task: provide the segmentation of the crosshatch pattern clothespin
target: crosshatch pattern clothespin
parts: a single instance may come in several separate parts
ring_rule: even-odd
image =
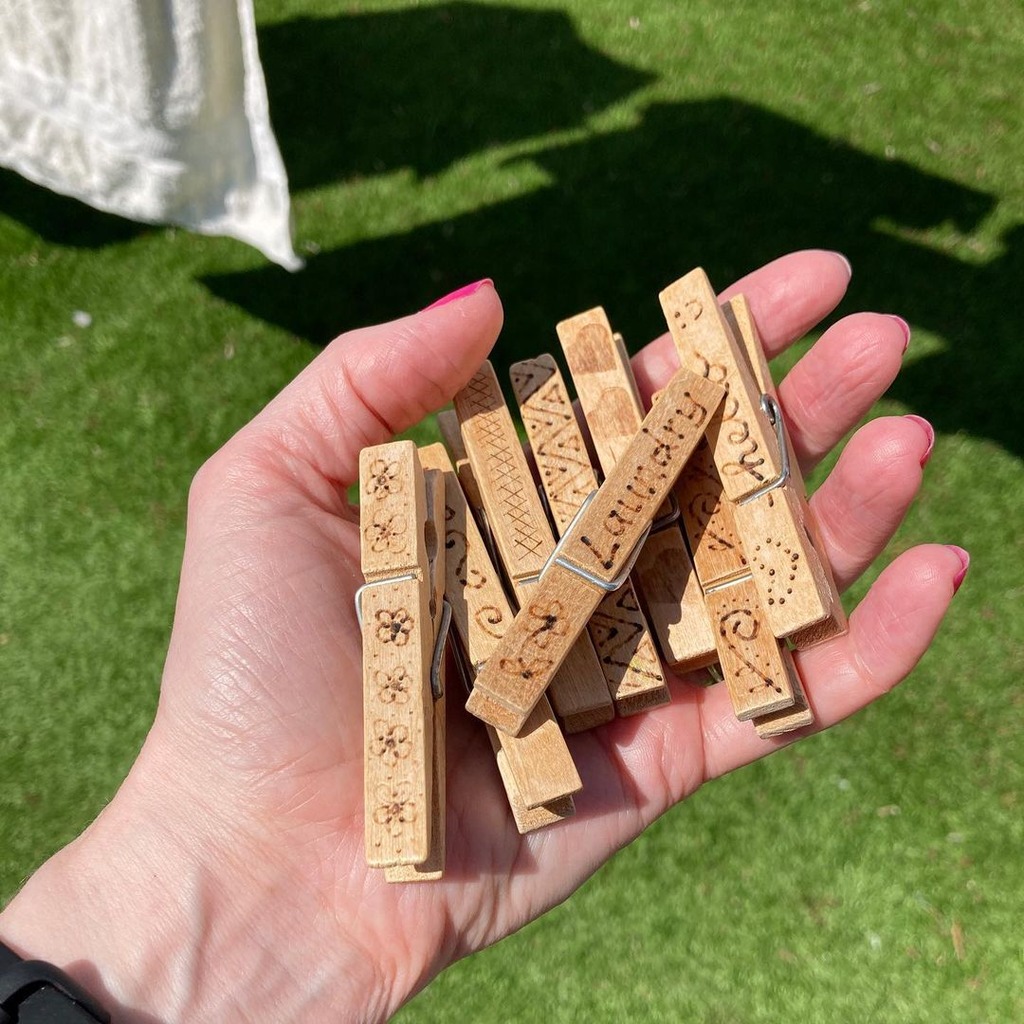
[[[520,604],[528,603],[544,564],[556,545],[493,368],[487,361],[454,399],[463,439],[497,551]],[[550,699],[567,732],[581,731],[609,721],[615,715],[601,666],[588,636],[579,636],[568,652],[561,671],[551,680]],[[495,704],[480,717],[512,734],[518,734],[524,723],[516,708]],[[487,693],[473,688],[478,710],[489,700]]]
[[[515,363],[510,369],[513,388],[557,533],[563,535],[586,500],[598,486],[598,480],[559,369],[550,354]],[[631,715],[670,700],[657,650],[629,579],[619,590],[603,597],[587,626],[604,671],[610,694],[620,715]]]
[[[406,440],[364,449],[360,456],[360,518],[362,571],[367,582],[357,595],[363,645],[365,841],[367,861],[371,866],[420,865],[427,861],[432,849],[433,758],[434,754],[433,695],[429,678],[434,646],[426,525],[426,494],[424,477],[414,445]]]
[[[622,337],[613,333],[604,309],[594,308],[557,324],[557,332],[603,474],[607,477],[640,427],[644,414]],[[717,651],[698,579],[678,527],[670,523],[665,529],[653,533],[643,547],[632,574],[665,662],[680,672],[702,668],[717,660]],[[659,517],[666,516],[667,508],[659,511]]]
[[[593,499],[565,535],[559,551],[542,573],[536,591],[529,595],[508,632],[477,679],[467,709],[495,726],[517,734],[605,593],[622,585],[661,505],[723,396],[721,387],[682,369],[665,389],[663,399],[646,418],[640,430]],[[494,705],[504,713],[491,716]]]

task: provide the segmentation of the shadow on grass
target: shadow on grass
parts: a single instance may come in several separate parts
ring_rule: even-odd
[[[80,248],[96,248],[129,241],[147,231],[155,230],[151,227],[94,209],[76,199],[60,195],[28,181],[12,171],[0,168],[0,211],[19,221],[49,243]]]
[[[439,6],[315,19],[304,17],[260,28],[259,40],[275,128],[288,171],[290,186],[296,190],[410,167],[421,177],[439,172],[461,158],[500,145],[579,125],[592,111],[607,107],[653,81],[653,76],[614,61],[580,39],[570,19],[560,12],[456,2]]]
[[[320,253],[296,276],[272,267],[203,279],[214,294],[319,345],[346,327],[383,320],[427,304],[445,291],[488,274],[494,278],[506,305],[506,328],[495,360],[500,371],[516,359],[555,347],[554,322],[600,302],[634,346],[662,331],[656,293],[667,281],[700,263],[718,285],[783,252],[802,247],[838,248],[852,259],[856,273],[846,307],[898,312],[946,340],[945,349],[909,364],[890,394],[928,416],[942,432],[969,431],[1024,455],[1011,415],[1024,384],[1024,356],[1016,321],[1002,312],[1024,278],[1024,227],[1007,234],[999,257],[972,264],[917,240],[934,228],[951,227],[963,236],[975,232],[994,208],[996,196],[853,148],[755,105],[722,98],[648,106],[636,127],[532,154],[551,183],[527,195],[402,233]],[[428,176],[475,152],[585,124],[588,114],[635,95],[652,77],[594,50],[561,12],[453,3],[444,6],[286,21],[260,28],[260,43],[279,140],[295,191],[405,168]],[[95,246],[124,239],[144,228],[89,211],[0,174],[0,205],[55,242]]]
[[[968,430],[1024,455],[1019,434],[1007,414],[1024,386],[1024,360],[1014,321],[991,315],[1024,279],[1024,229],[1007,236],[1001,257],[973,265],[913,240],[941,225],[972,234],[995,206],[995,196],[865,153],[756,106],[728,98],[648,106],[638,126],[532,155],[553,183],[528,195],[404,233],[321,253],[296,277],[272,268],[205,279],[213,293],[320,345],[345,327],[380,321],[425,305],[449,289],[486,275],[494,278],[506,305],[506,328],[495,359],[500,371],[516,359],[555,347],[554,322],[600,302],[634,346],[663,330],[656,295],[664,283],[700,263],[719,285],[787,250],[826,246],[846,252],[857,270],[846,307],[894,311],[947,340],[945,350],[909,364],[890,393],[903,404],[926,413],[940,431]],[[588,113],[636,92],[649,78],[591,49],[562,14],[453,4],[444,7],[283,23],[260,33],[276,122],[293,183],[298,188],[406,167],[428,175],[481,148],[584,123]]]

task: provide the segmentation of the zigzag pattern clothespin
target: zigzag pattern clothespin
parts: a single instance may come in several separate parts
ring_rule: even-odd
[[[598,479],[557,364],[549,354],[516,363],[510,369],[512,385],[558,536],[563,535],[590,494],[598,488]],[[604,596],[587,626],[618,714],[628,716],[669,701],[669,695],[657,651],[631,582],[627,580],[617,592]]]

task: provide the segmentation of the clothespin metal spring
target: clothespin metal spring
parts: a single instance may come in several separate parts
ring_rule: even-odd
[[[443,696],[443,688],[441,668],[452,616],[452,609],[447,597],[443,601],[441,614],[432,654],[430,672],[431,691],[435,700]],[[374,587],[411,581],[420,579],[416,573],[407,573],[365,583],[356,590],[354,597],[354,604],[358,622],[361,628],[363,624],[362,597],[365,591]]]
[[[784,422],[781,410],[775,399],[767,394],[762,394],[760,398],[760,405],[769,422],[774,428],[780,454],[780,472],[774,480],[768,482],[749,494],[738,500],[737,505],[746,505],[783,486],[787,483],[790,477],[790,462]]]
[[[611,581],[607,581],[562,556],[561,551],[571,538],[578,523],[599,491],[593,490],[584,500],[538,574],[520,578],[519,583],[535,583],[542,579],[550,566],[554,564],[566,569],[600,590],[609,593],[619,590],[625,583],[633,569],[644,543],[655,528],[654,523],[648,525],[634,546],[621,572]],[[672,522],[671,511],[664,518],[667,526]],[[675,517],[679,515],[678,505],[675,506]]]

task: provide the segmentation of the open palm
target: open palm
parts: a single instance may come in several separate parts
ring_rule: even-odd
[[[514,829],[484,729],[454,701],[449,701],[448,864],[444,881],[418,885],[390,885],[363,864],[360,640],[351,598],[360,582],[357,513],[346,500],[362,446],[383,442],[448,401],[485,358],[500,329],[501,311],[494,289],[486,284],[470,294],[394,323],[342,335],[201,470],[193,487],[181,588],[157,720],[132,775],[96,829],[125,831],[130,821],[161,819],[171,862],[187,861],[186,875],[204,895],[205,934],[225,950],[209,977],[238,991],[241,963],[262,963],[278,995],[274,1019],[288,1019],[288,1005],[304,1017],[384,1018],[451,961],[501,938],[567,896],[610,855],[704,781],[768,753],[783,741],[760,740],[751,724],[736,722],[725,688],[672,679],[672,704],[569,739],[584,784],[574,819],[523,837]],[[849,634],[797,656],[819,727],[827,727],[888,690],[908,673],[930,642],[964,569],[958,549],[932,544],[907,551],[886,568],[851,618]],[[848,587],[883,549],[918,489],[931,441],[928,425],[912,417],[875,419],[855,434],[813,501],[839,585]],[[891,382],[900,364],[907,337],[899,319],[867,313],[848,317],[830,328],[780,385],[780,398],[799,459],[808,469],[841,440]],[[733,286],[748,296],[770,356],[780,351],[831,312],[846,290],[848,269],[835,253],[805,252],[780,259]],[[665,337],[636,357],[634,370],[645,396],[664,384],[678,363]]]

